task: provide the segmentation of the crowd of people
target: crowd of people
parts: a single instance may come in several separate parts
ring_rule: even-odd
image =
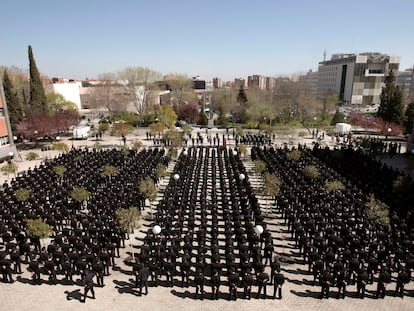
[[[167,285],[194,286],[197,296],[203,300],[206,292],[205,286],[211,287],[211,299],[217,299],[224,294],[227,299],[268,297],[266,287],[271,279],[274,285],[273,297],[282,298],[281,288],[284,282],[284,277],[280,269],[280,263],[273,259],[273,242],[271,234],[267,229],[258,201],[248,179],[247,173],[241,160],[236,152],[222,147],[211,148],[209,147],[190,148],[181,153],[163,198],[157,206],[157,212],[153,223],[147,233],[139,252],[135,271],[139,270],[141,266],[148,267],[152,285]],[[258,287],[257,295],[252,295],[253,285]],[[163,229],[159,232],[152,230],[158,226]],[[265,268],[273,268],[270,276]],[[227,290],[222,290],[223,283],[227,286]],[[262,233],[257,228],[264,228]],[[239,288],[243,288],[243,292],[239,292]]]
[[[384,298],[386,285],[395,279],[394,295],[404,296],[404,287],[411,279],[411,274],[414,267],[414,228],[406,222],[405,216],[400,216],[395,213],[390,216],[390,225],[386,226],[368,220],[366,216],[366,206],[368,194],[362,190],[375,188],[387,176],[382,176],[377,166],[373,165],[358,173],[358,161],[360,166],[369,165],[362,156],[357,160],[358,151],[348,149],[347,154],[354,153],[354,158],[347,157],[344,165],[349,166],[355,165],[352,170],[356,174],[366,174],[365,179],[369,178],[363,188],[359,189],[356,180],[351,181],[327,165],[316,156],[326,159],[326,154],[334,151],[315,149],[300,149],[300,160],[289,156],[290,150],[286,148],[256,148],[252,148],[252,158],[264,161],[269,171],[280,177],[282,183],[281,192],[277,199],[277,206],[282,214],[303,260],[308,266],[308,270],[313,273],[314,281],[321,285],[321,297],[330,297],[330,287],[337,287],[337,297],[345,297],[349,291],[349,285],[357,284],[356,293],[359,298],[366,297],[365,289],[367,284],[377,282],[377,290],[374,296]],[[325,188],[325,181],[338,181],[344,185],[346,189],[330,191]],[[320,174],[319,178],[305,175],[306,166],[316,167]]]
[[[3,282],[14,282],[16,276],[21,274],[24,268],[31,272],[33,278],[28,281],[36,285],[47,281],[51,284],[64,283],[73,283],[80,280],[86,280],[85,284],[90,287],[92,277],[96,274],[98,286],[104,286],[104,276],[108,275],[115,264],[115,258],[119,256],[119,249],[124,246],[127,232],[119,228],[116,220],[115,211],[120,208],[143,207],[144,199],[138,188],[139,181],[149,176],[155,178],[156,167],[160,163],[167,165],[169,160],[164,154],[164,149],[145,149],[139,152],[130,150],[126,153],[119,150],[98,150],[85,148],[72,150],[64,155],[43,163],[38,167],[29,170],[12,180],[10,184],[5,183],[0,191],[0,266]],[[26,226],[29,219],[40,219],[52,228],[51,242],[43,246],[38,236],[27,234]],[[91,195],[77,202],[71,194],[76,187],[87,190]],[[27,189],[31,195],[26,199],[20,201],[15,193],[21,189]],[[117,170],[111,177],[104,174],[104,166],[115,166]],[[55,167],[63,167],[63,174],[58,174]]]

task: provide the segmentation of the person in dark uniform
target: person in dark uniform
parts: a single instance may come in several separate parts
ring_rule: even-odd
[[[267,284],[269,281],[269,277],[268,273],[265,272],[263,268],[260,270],[262,271],[257,274],[258,289],[258,293],[257,296],[259,299],[263,288],[264,299],[265,298],[267,297]]]
[[[149,268],[146,266],[144,265],[143,264],[139,270],[139,294],[142,295],[142,289],[144,286],[145,290],[144,296],[148,294],[148,284],[149,272]]]
[[[247,268],[242,279],[243,289],[244,287],[244,294],[243,292],[244,298],[251,299],[251,296],[252,286],[254,282],[254,278],[252,274],[251,273],[251,269],[249,268]]]
[[[3,282],[8,283],[13,283],[14,281],[12,275],[11,264],[10,260],[6,259],[7,258],[4,258],[0,259],[0,270],[2,274],[3,278]]]
[[[201,300],[203,300],[204,296],[204,275],[202,270],[201,269],[197,271],[195,276],[194,281],[196,285],[196,296],[201,295]]]
[[[35,283],[40,283],[41,277],[40,269],[39,264],[39,262],[35,259],[34,258],[30,261],[29,266],[29,270],[32,274],[32,278]]]
[[[85,278],[83,279],[84,291],[83,299],[80,301],[84,302],[86,301],[87,295],[89,291],[90,291],[92,295],[92,299],[95,299],[94,284],[93,279],[95,276],[95,272],[93,271],[87,273]]]
[[[232,300],[234,297],[234,300],[237,300],[237,289],[239,282],[239,274],[237,273],[236,272],[234,268],[233,268],[231,269],[230,269],[228,277],[229,287],[229,300]]]
[[[332,274],[327,269],[323,269],[320,275],[321,293],[320,297],[321,299],[324,298],[325,295],[328,300],[329,298],[329,293],[330,287],[333,283],[334,280]]]
[[[276,292],[278,292],[278,299],[282,299],[282,287],[284,283],[285,279],[284,275],[280,272],[280,269],[278,269],[275,274],[274,277],[274,284],[273,298],[276,298]]]
[[[410,280],[409,275],[404,267],[401,267],[397,277],[396,287],[395,292],[395,296],[401,296],[402,299],[404,295],[404,288],[405,284],[409,283]]]
[[[357,278],[357,291],[359,298],[363,299],[365,295],[365,289],[369,278],[368,273],[365,268],[361,268],[359,272]]]
[[[390,283],[391,281],[391,276],[390,274],[385,267],[381,267],[381,268],[378,279],[376,295],[376,298],[380,298],[379,297],[383,298],[385,297],[386,289],[386,285]]]
[[[211,278],[212,294],[213,299],[215,299],[217,300],[219,296],[220,278],[221,271],[217,268],[214,268],[212,272]]]
[[[104,285],[104,264],[99,260],[97,260],[93,263],[92,267],[96,274],[96,277],[98,286],[103,287]]]

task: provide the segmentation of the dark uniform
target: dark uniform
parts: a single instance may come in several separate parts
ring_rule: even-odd
[[[278,292],[278,298],[281,299],[282,299],[282,287],[284,283],[285,279],[284,275],[278,270],[274,276],[274,285],[273,298],[276,298],[276,292]]]

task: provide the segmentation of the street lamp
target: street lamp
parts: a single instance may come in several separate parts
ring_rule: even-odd
[[[262,226],[263,225],[256,225],[254,229],[257,235],[259,236],[263,233],[264,229]]]
[[[173,175],[174,180],[177,181],[178,181],[180,177],[179,174],[178,175],[177,173]]]
[[[388,137],[391,133],[392,132],[392,128],[389,127],[387,130],[386,140],[387,138],[388,140]]]
[[[237,151],[235,150],[233,150],[233,156],[236,156],[237,155]]]
[[[188,151],[186,149],[183,151],[183,155],[186,156],[188,155]]]
[[[242,181],[245,179],[245,174],[241,173],[239,176],[239,180]]]
[[[158,225],[154,225],[152,229],[153,234],[156,235],[160,234],[161,230],[161,227]]]

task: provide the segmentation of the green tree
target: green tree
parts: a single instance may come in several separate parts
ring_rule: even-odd
[[[37,159],[39,158],[39,154],[35,152],[29,152],[26,156],[26,160],[28,161],[32,161]]]
[[[37,68],[35,60],[33,54],[31,46],[29,44],[28,49],[29,60],[30,72],[30,95],[29,106],[32,112],[42,113],[47,112],[47,102],[45,93],[40,74]]]
[[[106,165],[101,168],[101,177],[104,178],[109,178],[109,181],[111,181],[111,177],[112,175],[116,175],[119,171],[120,170],[116,167],[111,165]]]
[[[67,170],[67,168],[65,166],[61,165],[56,165],[58,166],[54,166],[53,169],[54,173],[60,177],[61,181],[63,180],[63,177]]]
[[[52,144],[51,149],[52,150],[59,151],[59,153],[64,152],[65,152],[69,151],[69,147],[68,144],[67,144],[63,142],[56,142]]]
[[[254,168],[254,172],[258,174],[263,174],[266,170],[266,163],[263,161],[259,160],[255,160],[254,162],[253,160]]]
[[[35,238],[39,240],[39,241],[43,239],[48,238],[52,233],[52,228],[46,223],[40,219],[29,219],[27,220],[26,229],[26,233],[28,237]]]
[[[402,126],[404,120],[403,113],[403,109],[402,94],[400,90],[399,86],[396,85],[396,79],[394,74],[391,70],[389,74],[385,79],[385,84],[382,89],[380,97],[380,105],[377,114],[377,116],[388,122],[392,122]]]
[[[115,216],[118,228],[129,234],[132,234],[136,228],[139,228],[138,223],[139,220],[141,216],[140,212],[139,212],[137,207],[131,207],[127,209],[121,208],[116,210],[115,212]],[[134,253],[132,246],[133,239],[131,237],[129,240],[130,251],[131,251],[133,261],[135,260]]]
[[[320,172],[318,168],[316,166],[312,165],[308,165],[303,168],[303,174],[310,179],[319,179],[320,177]]]
[[[12,82],[8,74],[7,70],[4,70],[3,83],[4,93],[7,105],[12,132],[16,134],[16,124],[22,121],[24,116],[22,107],[21,107],[17,93],[13,89]]]
[[[405,112],[405,121],[404,123],[406,132],[409,133],[410,133],[413,131],[414,127],[414,100],[407,105]]]
[[[24,202],[28,200],[30,198],[31,190],[30,190],[26,188],[18,188],[14,193],[16,200],[20,202]]]
[[[91,194],[90,192],[83,188],[79,187],[75,187],[70,194],[71,197],[74,201],[78,203],[81,208],[82,204],[88,200]]]
[[[56,93],[48,93],[46,96],[47,105],[47,109],[48,111],[53,113],[61,109],[66,110],[77,110],[76,104],[70,101],[67,101],[63,95]]]
[[[339,109],[336,109],[334,116],[333,116],[331,121],[331,125],[335,125],[336,123],[340,123],[344,121],[344,117],[343,116],[340,112]]]
[[[242,105],[246,104],[248,101],[246,94],[244,90],[243,85],[241,85],[237,96],[237,102]]]
[[[141,180],[138,187],[140,192],[143,196],[144,198],[149,200],[151,205],[151,202],[155,200],[157,196],[157,190],[154,182],[152,178],[148,176],[145,179]],[[151,215],[152,213],[152,206],[151,208]]]
[[[273,174],[266,172],[263,176],[264,184],[263,182],[262,194],[266,196],[266,208],[268,211],[268,202],[267,197],[270,196],[270,197],[275,199],[279,194],[282,183],[279,177],[274,174]]]
[[[7,164],[1,167],[1,171],[3,172],[3,175],[7,175],[7,178],[9,178],[10,173],[15,175],[18,169],[18,167],[16,163],[12,162],[8,162]]]
[[[199,121],[199,125],[206,125],[208,124],[208,120],[207,116],[204,111],[201,110],[199,115],[200,115]]]
[[[134,127],[128,124],[123,122],[118,122],[120,123],[115,123],[113,127],[112,126],[111,135],[114,136],[119,137],[128,135],[128,134],[134,130]]]
[[[369,199],[366,204],[365,209],[366,214],[369,220],[374,223],[379,224],[386,227],[389,225],[389,207],[383,202],[375,198],[374,194],[371,194]]]
[[[175,128],[175,124],[177,119],[177,115],[173,109],[170,105],[162,105],[158,111],[158,118],[159,122],[163,123],[167,128],[171,129]]]
[[[324,186],[325,190],[328,192],[334,192],[338,190],[344,190],[345,188],[344,184],[341,182],[337,180],[333,181],[325,181]]]

